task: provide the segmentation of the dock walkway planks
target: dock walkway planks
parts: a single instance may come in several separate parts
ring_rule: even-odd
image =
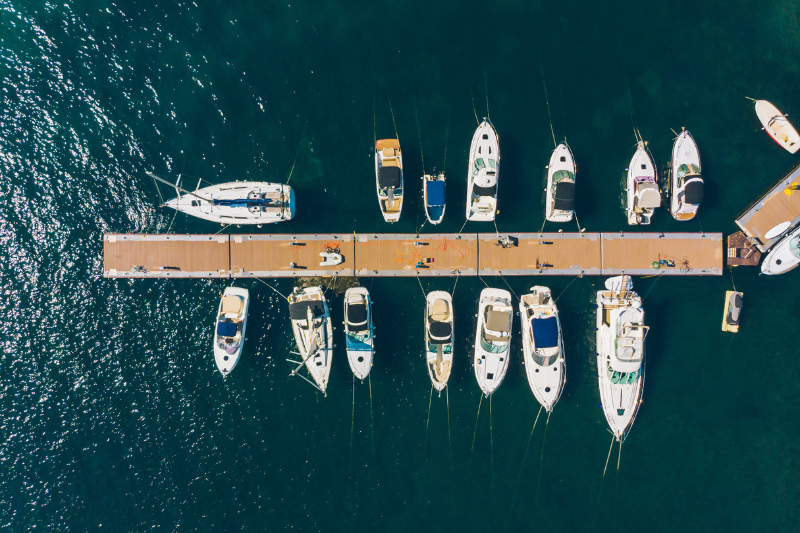
[[[358,276],[371,277],[482,275],[613,275],[618,274],[721,275],[723,262],[722,233],[512,233],[508,234],[467,234],[455,235],[433,234],[227,235],[104,235],[104,276],[110,278],[143,277],[245,278],[252,277]],[[320,254],[329,247],[338,248],[345,262],[335,266],[321,266]],[[509,236],[516,245],[505,249],[499,241]],[[673,265],[652,266],[663,259]]]
[[[766,238],[767,233],[773,228],[788,221],[790,229],[800,223],[800,164],[795,169],[773,187],[736,220],[736,223],[757,247],[762,252],[768,251],[785,233],[770,239]]]

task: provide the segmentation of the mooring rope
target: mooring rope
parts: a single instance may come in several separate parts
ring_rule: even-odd
[[[570,282],[561,292],[558,297],[554,300],[554,303],[562,296],[573,282],[582,276],[579,275],[574,278]]]
[[[520,469],[512,503],[515,502],[520,483],[529,449],[530,443],[532,439],[533,434],[543,407],[541,405],[538,412],[532,428],[526,448],[522,463]]]
[[[213,235],[216,235],[220,233],[231,226],[230,224],[228,225],[226,225]]]
[[[475,106],[474,99],[472,92],[472,89],[470,89],[470,92],[473,109],[477,124],[480,125],[480,121],[479,121]]]
[[[451,298],[455,299],[454,298],[456,289],[460,274],[460,271],[456,270],[456,278],[453,289],[452,290]]]
[[[415,108],[416,122],[418,130],[418,135],[420,151],[421,159],[422,166],[423,176],[426,174],[425,170],[424,161],[424,157],[422,145],[421,134],[421,130],[419,122],[418,109],[417,105],[415,100]]]
[[[468,219],[467,219],[462,226],[462,227],[456,235],[460,235],[462,232],[468,221]]]
[[[288,298],[279,291],[276,288],[269,284],[259,278],[252,278],[266,285],[283,298],[288,300]]]
[[[485,70],[484,71],[485,93],[486,100],[487,118],[491,121],[490,117],[489,106],[488,91],[488,87],[487,74]]]
[[[417,278],[421,290],[423,295],[423,299],[427,299],[427,295],[424,289],[421,284],[421,281],[419,276],[419,272],[417,272],[416,276],[416,280]]]
[[[295,158],[288,177],[286,183],[287,186],[290,181],[294,171],[299,154],[300,150],[302,147],[305,136],[305,133],[308,122],[308,119],[307,119],[302,132],[300,141],[297,149]]]
[[[387,100],[389,104],[391,114],[394,128],[396,137],[394,138],[399,139],[399,133],[398,135],[395,119],[393,112],[393,110],[390,98],[389,97],[387,93]]]
[[[656,277],[658,278],[648,290],[644,297],[642,299],[642,303],[644,303],[644,302],[658,282],[663,275],[663,273],[661,273]]]
[[[453,465],[452,448],[452,444],[450,424],[449,396],[449,387],[446,387],[447,416],[448,426],[448,438],[450,457],[451,475],[453,472]]]
[[[729,270],[731,278],[733,288],[735,292],[738,292],[735,286],[735,282],[734,282],[732,266],[729,266]]]
[[[543,85],[549,121],[551,130],[551,134],[554,142],[554,148],[558,146],[555,138],[549,102],[543,69],[543,64],[541,56],[541,50],[539,50],[540,60],[540,69]]]
[[[520,299],[511,287],[510,285],[504,277],[499,271],[498,274],[504,282],[514,297],[519,301]]]
[[[450,120],[451,116],[451,105],[448,108],[448,116],[445,137],[444,157],[443,168],[442,173],[446,175],[446,165],[447,149],[449,133]]]
[[[425,452],[427,448],[427,441],[428,431],[430,419],[430,415],[432,402],[432,397],[434,388],[433,385],[431,387],[429,399],[428,414],[426,424],[425,437],[423,449]]]

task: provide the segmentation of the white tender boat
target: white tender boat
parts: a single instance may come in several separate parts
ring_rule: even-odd
[[[704,183],[701,173],[701,165],[698,147],[689,131],[684,129],[674,142],[669,173],[670,201],[670,211],[674,219],[682,221],[694,218],[703,199],[704,193]]]
[[[602,408],[611,430],[617,441],[623,441],[631,426],[640,406],[644,380],[645,358],[645,348],[644,343],[648,327],[644,325],[644,315],[641,298],[632,289],[632,282],[629,276],[618,276],[605,281],[606,289],[597,292],[597,317],[596,321],[597,367]]]
[[[761,270],[762,274],[771,275],[776,275],[783,274],[797,267],[800,262],[800,226],[774,246],[762,263]]]
[[[796,130],[784,115],[771,103],[765,100],[759,100],[755,102],[755,109],[758,117],[767,133],[783,148],[792,153],[796,153],[800,147],[800,136]]]
[[[321,392],[326,393],[331,366],[333,342],[331,320],[328,306],[321,288],[317,287],[298,288],[297,286],[289,297],[289,308],[292,327],[298,351],[307,369]]]
[[[529,294],[523,295],[519,304],[522,327],[522,335],[524,363],[529,384],[534,395],[547,412],[551,411],[560,397],[565,383],[565,366],[562,333],[557,308],[549,287],[533,286]]]
[[[241,355],[245,337],[246,325],[249,307],[249,290],[236,287],[227,287],[222,295],[215,324],[215,332],[213,346],[216,365],[224,378],[236,367]]]
[[[546,195],[546,220],[554,222],[568,222],[573,220],[575,204],[575,180],[576,168],[571,150],[565,141],[556,147],[552,154],[549,162]]]
[[[627,181],[626,185],[627,197],[626,213],[629,225],[646,225],[651,223],[651,218],[654,210],[661,205],[661,197],[656,178],[656,167],[650,155],[645,142],[639,141],[634,155],[627,170]]]
[[[348,360],[352,371],[355,377],[363,381],[369,375],[373,362],[374,339],[373,334],[372,304],[368,290],[363,287],[355,287],[347,290],[344,297],[344,327]]]
[[[466,215],[467,220],[476,221],[494,221],[497,208],[497,195],[500,157],[498,135],[490,122],[485,119],[475,131],[470,148],[470,156],[468,170],[468,177]]]
[[[403,163],[399,140],[395,139],[384,139],[376,141],[375,154],[376,188],[381,211],[385,221],[390,222],[397,222],[400,218],[403,201]]]
[[[474,369],[478,384],[485,396],[490,396],[501,383],[507,372],[510,353],[509,349],[512,331],[513,308],[511,304],[511,294],[506,290],[486,288],[480,294],[478,318],[476,332],[474,362]]]
[[[443,219],[445,212],[445,177],[444,173],[439,173],[438,175],[434,174],[430,175],[427,174],[423,176],[423,193],[426,217],[430,223],[435,225],[440,223]]]
[[[224,224],[246,225],[275,223],[292,219],[295,212],[295,197],[291,186],[275,183],[243,181],[214,185],[190,191],[179,187],[180,177],[176,184],[172,184],[153,174],[148,172],[149,176],[176,189],[177,197],[165,202],[164,206],[174,209],[183,213],[209,221]]]
[[[444,291],[432,291],[426,295],[425,324],[425,347],[427,368],[433,387],[440,393],[446,386],[452,370],[454,345],[453,338],[454,318],[451,294]]]

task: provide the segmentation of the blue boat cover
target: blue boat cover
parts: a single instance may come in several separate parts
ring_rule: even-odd
[[[258,199],[260,198],[253,199],[244,198],[240,199],[213,199],[213,205],[217,206],[240,207],[250,207],[265,206],[273,204],[275,200],[269,199]]]
[[[426,182],[427,190],[427,206],[441,206],[445,205],[445,182],[441,181],[430,181]]]
[[[218,322],[217,331],[217,335],[225,337],[235,337],[237,330],[237,325],[232,322],[228,322],[223,321]]]
[[[533,318],[531,321],[534,340],[537,349],[544,348],[550,348],[558,346],[558,329],[557,320],[555,316],[544,318]]]

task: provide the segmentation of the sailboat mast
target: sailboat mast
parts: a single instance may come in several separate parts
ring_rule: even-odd
[[[174,184],[148,171],[147,174],[152,178],[169,186],[182,193],[193,196],[208,202],[212,202],[212,200],[203,196],[199,195],[195,192],[190,191],[183,188],[177,185],[177,183]]]

